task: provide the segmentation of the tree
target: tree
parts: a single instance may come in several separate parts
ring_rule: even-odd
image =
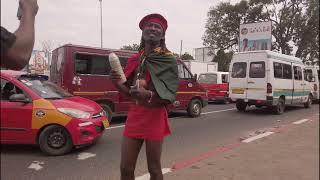
[[[222,50],[220,50],[222,49],[218,50],[216,55],[213,60],[213,62],[217,62],[218,64],[218,71],[228,72],[229,70],[229,65],[231,61],[233,54],[233,52],[231,51],[226,53]]]
[[[123,50],[138,51],[140,46],[138,44],[135,44],[131,45],[126,45],[119,49]]]
[[[194,57],[188,53],[186,52],[182,55],[181,56],[181,60],[194,60]]]
[[[215,7],[211,7],[208,13],[208,19],[206,25],[206,30],[203,38],[205,46],[211,47],[212,50],[224,50],[235,51],[238,49],[239,29],[239,25],[241,24],[265,21],[272,21],[273,26],[272,35],[275,40],[272,45],[273,50],[279,51],[284,54],[292,54],[294,44],[297,48],[296,56],[305,60],[308,59],[319,59],[319,4],[317,0],[249,0],[251,1],[243,0],[238,3],[233,5],[227,2],[222,2]]]

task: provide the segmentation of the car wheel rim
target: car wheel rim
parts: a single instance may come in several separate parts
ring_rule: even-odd
[[[195,114],[199,114],[200,112],[200,105],[196,103],[195,105],[194,103],[193,110],[193,111]]]
[[[62,131],[63,130],[57,130],[53,132],[48,136],[48,145],[53,148],[57,149],[62,147],[64,146],[66,142],[66,138]]]

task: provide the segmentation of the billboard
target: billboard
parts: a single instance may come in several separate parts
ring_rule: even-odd
[[[215,55],[208,53],[210,52],[210,48],[208,47],[204,47],[200,48],[195,48],[195,60],[206,62],[211,62],[213,60],[214,56]]]
[[[34,73],[45,74],[49,69],[49,59],[45,52],[36,50],[33,50],[30,61],[29,62],[28,71],[32,73]]]
[[[241,24],[240,27],[240,37],[239,48],[239,52],[249,51],[262,50],[271,50],[272,37],[271,33],[272,29],[272,25],[271,21],[267,21],[269,22],[262,22],[246,24]]]

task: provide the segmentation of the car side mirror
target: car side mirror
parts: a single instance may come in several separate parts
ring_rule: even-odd
[[[30,102],[30,99],[28,98],[23,94],[14,94],[9,97],[9,101],[15,102],[19,102],[28,103]]]

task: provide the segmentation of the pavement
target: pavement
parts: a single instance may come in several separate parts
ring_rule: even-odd
[[[248,143],[244,143],[244,139],[238,143],[216,149],[199,155],[199,159],[194,159],[184,164],[183,162],[173,167],[171,172],[164,175],[164,179],[169,180],[319,180],[319,114],[314,114],[306,117],[302,121],[298,121],[284,125],[280,127],[274,128],[260,132],[263,134],[267,134],[267,136],[260,139],[253,140],[251,136],[247,138],[251,138]]]

